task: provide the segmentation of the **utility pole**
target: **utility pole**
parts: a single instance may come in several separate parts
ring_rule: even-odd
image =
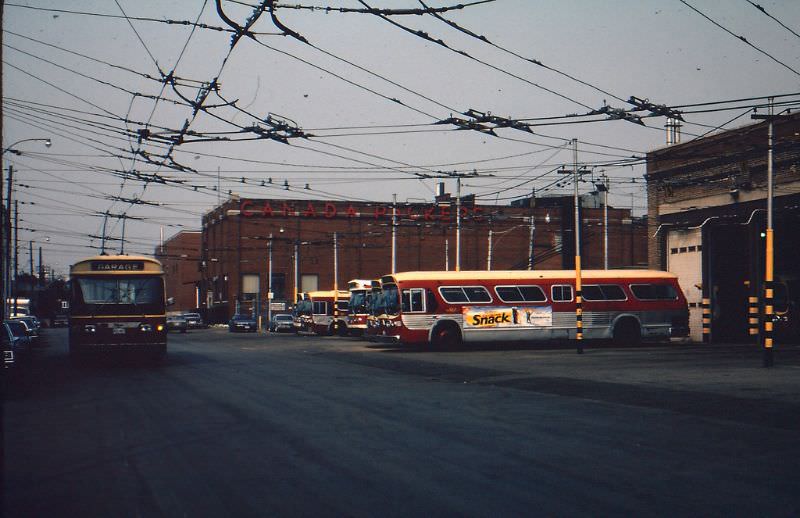
[[[5,216],[3,224],[5,228],[5,268],[3,273],[4,287],[4,307],[7,306],[7,300],[12,296],[12,286],[11,269],[12,259],[11,236],[12,232],[11,221],[11,210],[13,182],[13,166],[9,164],[8,172],[6,206]],[[9,316],[9,308],[5,307],[4,310],[5,311],[4,318]]]
[[[574,194],[574,214],[575,222],[574,226],[575,244],[575,291],[576,313],[576,330],[577,354],[583,354],[582,296],[581,248],[580,231],[581,225],[580,221],[579,192],[579,187],[580,175],[589,172],[587,169],[579,170],[578,165],[578,139],[572,139],[573,149],[573,170],[561,169],[558,173],[573,174]]]
[[[608,271],[609,265],[608,240],[608,177],[603,173],[600,178],[600,182],[596,183],[597,190],[603,193],[603,231],[604,269]]]
[[[296,305],[298,300],[299,273],[298,271],[299,265],[299,240],[295,238],[293,255],[294,261],[294,282],[293,305]]]
[[[334,330],[338,335],[339,323],[338,296],[338,251],[337,232],[333,232],[333,267],[334,271],[333,274],[334,284],[333,282],[334,297],[333,318],[334,316],[333,325]]]
[[[487,271],[492,271],[492,254],[493,250],[492,249],[493,245],[492,241],[493,237],[493,230],[490,222],[490,227],[488,231],[487,257]]]
[[[773,162],[774,132],[773,123],[775,119],[788,116],[784,113],[774,115],[773,98],[769,98],[768,115],[752,114],[751,119],[768,120],[767,193],[767,216],[764,287],[763,344],[763,367],[772,367],[774,362],[773,343],[773,324],[774,308],[773,304],[774,290],[774,239],[773,216],[774,179]]]
[[[268,326],[271,321],[272,313],[272,302],[274,295],[271,284],[272,280],[272,257],[273,239],[273,235],[271,232],[269,235],[268,248],[268,262],[267,285],[267,310]]]
[[[42,255],[42,248],[40,245],[38,250],[39,254],[39,284],[40,286],[44,286],[46,284],[45,279],[45,275],[43,262]]]
[[[528,264],[528,270],[533,270],[534,262],[534,254],[535,246],[534,248],[535,228],[535,190],[533,187],[531,191],[530,208],[530,232],[529,241]]]
[[[460,176],[456,178],[457,182],[456,211],[456,221],[457,225],[456,234],[456,256],[455,271],[460,271],[461,267],[461,178]]]
[[[7,319],[6,306],[6,291],[7,287],[6,276],[6,231],[7,231],[5,214],[4,210],[0,210],[3,213],[2,221],[0,221],[0,248],[2,248],[2,253],[0,253],[0,283],[3,283],[0,287],[0,297],[2,297],[2,301],[0,301],[0,318]],[[4,197],[3,170],[0,166],[0,209],[2,208]],[[0,5],[0,17],[3,9]],[[0,86],[0,91],[2,90],[2,86]],[[0,55],[3,53],[0,50]],[[0,121],[0,128],[2,124]]]
[[[396,271],[397,245],[397,194],[393,194],[393,204],[392,227],[392,240],[391,245],[392,249],[391,254],[392,254],[391,261],[391,272],[393,275]]]
[[[14,263],[13,278],[11,286],[13,301],[13,313],[17,315],[18,305],[17,297],[18,281],[18,254],[19,250],[18,245],[18,215],[18,201],[14,199]]]

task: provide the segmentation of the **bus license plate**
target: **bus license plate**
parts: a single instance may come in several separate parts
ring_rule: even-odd
[[[125,334],[125,328],[121,327],[114,327],[113,330],[112,334],[116,334],[114,335],[121,334]]]

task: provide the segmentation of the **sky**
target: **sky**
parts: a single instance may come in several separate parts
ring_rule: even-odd
[[[666,145],[665,113],[682,114],[681,141],[748,124],[754,107],[763,113],[769,96],[784,109],[800,104],[800,2],[733,0],[510,0],[476,1],[374,0],[263,2],[252,0],[180,0],[10,0],[3,8],[3,169],[14,168],[14,199],[19,201],[20,269],[27,270],[29,246],[60,274],[73,262],[101,251],[118,252],[133,253],[152,254],[162,236],[200,228],[202,215],[233,194],[248,197],[330,200],[429,202],[440,181],[453,193],[460,175],[463,195],[474,194],[480,204],[507,204],[519,198],[571,194],[574,186],[557,170],[574,166],[572,139],[578,139],[578,166],[590,171],[579,184],[580,193],[589,193],[602,175],[609,177],[609,205],[646,214],[644,155]],[[387,10],[383,17],[367,11],[365,6]],[[630,103],[631,97],[650,103],[649,108]]]

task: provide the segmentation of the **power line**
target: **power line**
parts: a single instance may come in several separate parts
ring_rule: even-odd
[[[691,5],[685,0],[679,0],[679,1],[704,18],[719,28],[743,42],[758,52],[771,59],[771,60],[797,75],[800,76],[800,72],[799,72],[785,63],[779,60],[770,54],[751,43],[743,36],[737,35],[707,15]]]

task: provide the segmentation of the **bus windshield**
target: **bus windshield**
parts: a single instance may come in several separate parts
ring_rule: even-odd
[[[310,315],[312,312],[312,304],[310,300],[305,299],[298,302],[296,306],[295,313],[297,315]]]
[[[116,277],[87,277],[74,279],[73,286],[73,305],[72,312],[77,313],[90,313],[117,314],[127,311],[158,313],[164,311],[164,288],[162,279],[158,277]]]
[[[349,305],[350,311],[353,313],[367,313],[367,292],[362,290],[357,291],[352,291],[350,296]]]
[[[397,286],[393,284],[383,286],[384,303],[387,314],[392,315],[398,314],[400,307],[400,301]]]

